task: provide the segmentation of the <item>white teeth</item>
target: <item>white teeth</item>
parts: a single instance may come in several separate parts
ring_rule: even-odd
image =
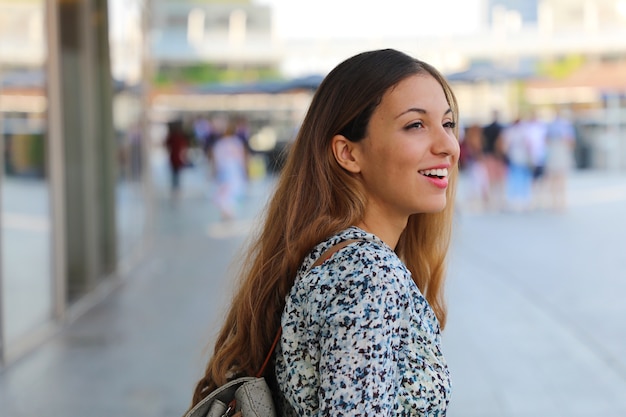
[[[442,169],[432,169],[419,171],[419,173],[423,175],[430,176],[447,177],[448,175],[448,171],[447,167]]]

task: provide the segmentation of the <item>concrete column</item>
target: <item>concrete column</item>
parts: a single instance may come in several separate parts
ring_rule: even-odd
[[[115,142],[112,117],[112,86],[108,45],[107,0],[56,0],[59,23],[60,96],[63,107],[62,117],[65,185],[67,295],[70,302],[94,288],[100,280],[114,273],[116,262],[114,183],[115,163],[114,152]]]
[[[52,300],[52,317],[59,320],[65,316],[67,301],[67,270],[65,200],[65,185],[63,125],[63,109],[61,93],[61,81],[59,19],[55,0],[46,0],[46,20],[47,58],[46,63],[48,108],[47,113],[48,122],[47,143],[48,172],[50,188],[51,223],[52,227],[51,240],[53,293],[51,294]]]
[[[99,163],[99,171],[97,177],[99,187],[100,221],[101,226],[99,243],[100,263],[99,277],[104,278],[110,277],[116,272],[117,260],[116,205],[115,190],[117,175],[117,161],[116,154],[117,146],[113,118],[113,86],[109,45],[108,12],[108,0],[92,0],[93,29],[96,35],[93,56],[95,80],[96,118],[96,131],[98,135],[96,143],[96,159]]]

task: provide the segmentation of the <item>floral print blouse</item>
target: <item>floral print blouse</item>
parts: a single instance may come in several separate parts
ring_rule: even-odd
[[[440,348],[441,343],[439,323],[433,311],[412,279],[409,271],[391,248],[377,237],[356,227],[351,227],[319,244],[304,260],[286,302],[282,318],[283,333],[275,354],[275,373],[280,390],[279,407],[286,416],[445,416],[450,392],[449,372]],[[357,240],[340,249],[319,266],[311,267],[324,252],[342,241]]]

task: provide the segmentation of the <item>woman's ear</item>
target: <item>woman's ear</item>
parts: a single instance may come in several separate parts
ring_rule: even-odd
[[[339,134],[332,137],[332,148],[334,156],[339,165],[351,173],[359,173],[361,170],[357,158],[355,158],[357,144],[348,140],[345,136]]]

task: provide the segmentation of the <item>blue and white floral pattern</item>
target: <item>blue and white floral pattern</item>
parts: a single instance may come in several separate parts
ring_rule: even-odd
[[[282,316],[283,333],[275,354],[275,370],[282,397],[280,401],[284,416],[445,416],[450,392],[449,372],[440,348],[441,343],[439,323],[433,311],[412,279],[409,271],[391,248],[377,237],[356,227],[351,227],[318,245],[304,260],[292,289],[286,300],[286,306]],[[344,247],[319,266],[311,267],[321,254],[340,242],[357,239]]]

